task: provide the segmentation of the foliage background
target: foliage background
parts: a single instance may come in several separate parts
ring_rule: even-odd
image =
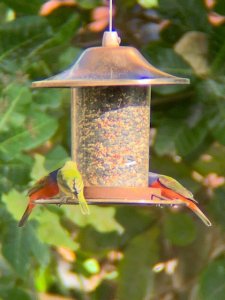
[[[1,0],[0,5],[0,127],[0,191],[1,195],[0,210],[1,219],[0,226],[0,299],[9,300],[49,299],[138,300],[162,299],[223,300],[225,293],[225,241],[224,237],[225,223],[225,73],[225,27],[224,22],[225,0],[217,0],[213,8],[200,0],[116,0],[115,24],[123,43],[137,47],[153,65],[172,74],[191,78],[191,86],[157,87],[153,89],[152,112],[151,169],[177,178],[194,193],[202,208],[213,222],[213,228],[207,228],[187,210],[125,207],[92,207],[90,218],[83,217],[76,208],[58,207],[37,208],[26,227],[19,229],[16,224],[26,205],[26,190],[42,175],[62,165],[70,150],[69,95],[68,90],[44,89],[31,90],[31,81],[48,77],[68,67],[78,56],[83,48],[100,45],[103,29],[101,24],[108,23],[104,16],[105,4],[98,0],[65,1],[54,9],[55,0],[50,2],[49,10],[40,13],[44,0]],[[99,17],[102,23],[95,23]]]

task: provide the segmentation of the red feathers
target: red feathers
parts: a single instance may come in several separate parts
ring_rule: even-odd
[[[59,193],[59,188],[57,182],[57,176],[58,170],[55,170],[48,175],[42,178],[38,181],[35,184],[32,188],[28,191],[29,203],[18,225],[20,227],[22,227],[28,218],[32,211],[32,210],[35,206],[36,205],[32,202],[35,200],[42,199],[47,199],[51,198],[55,196]]]

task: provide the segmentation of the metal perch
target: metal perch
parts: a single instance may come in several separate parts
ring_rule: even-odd
[[[154,188],[145,187],[140,188],[136,187],[93,187],[84,187],[84,194],[88,204],[91,205],[134,205],[138,206],[163,205],[186,205],[182,200],[176,199],[173,200],[164,198],[165,199],[160,199],[161,193],[160,189]],[[39,199],[34,201],[35,204],[60,204],[77,205],[79,204],[77,199],[69,199],[66,201],[60,198],[52,198],[50,199]],[[160,197],[157,199],[153,199],[153,197]]]
[[[180,200],[137,200],[117,199],[109,199],[105,200],[101,199],[86,199],[88,204],[91,205],[129,205],[138,206],[163,205],[179,205],[186,206],[186,204]],[[34,203],[37,204],[48,204],[73,205],[77,205],[79,204],[77,200],[69,200],[65,203],[59,198],[52,198],[48,200],[44,199],[35,200]]]

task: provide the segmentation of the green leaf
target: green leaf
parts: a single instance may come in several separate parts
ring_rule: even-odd
[[[0,52],[4,53],[6,51],[12,49],[17,49],[28,42],[29,43],[30,38],[32,42],[34,38],[38,36],[43,38],[47,38],[50,33],[50,28],[45,18],[38,16],[25,16],[14,20],[14,21],[3,24],[0,28],[1,43],[0,48]]]
[[[23,69],[23,65],[26,64],[30,65],[32,61],[27,61],[26,57],[33,49],[37,47],[52,35],[52,31],[50,27],[44,18],[36,16],[28,16],[19,18],[14,21],[3,24],[0,28],[1,43],[0,46],[0,70],[6,73],[11,73],[16,74],[17,71]]]
[[[180,214],[168,214],[164,223],[164,230],[166,238],[173,244],[179,246],[185,246],[191,244],[195,239],[197,234],[196,227],[192,219],[189,215],[182,213],[178,213]]]
[[[210,130],[210,132],[215,139],[224,145],[225,143],[225,133],[224,135],[225,127],[225,78],[219,77],[216,79],[208,79],[201,82],[197,85],[197,99],[205,104],[205,110],[208,115],[208,121],[206,125]]]
[[[87,9],[91,9],[96,7],[100,5],[101,3],[101,1],[99,0],[77,0],[77,2],[82,8]]]
[[[76,61],[78,59],[82,52],[80,48],[70,47],[69,47],[63,51],[59,57],[59,62],[58,60],[59,65],[59,69],[63,69],[68,66],[71,65],[71,62]]]
[[[66,247],[73,250],[77,250],[79,246],[73,239],[69,234],[69,232],[64,228],[61,226],[59,216],[47,210],[43,210],[42,212],[37,218],[40,224],[38,230],[38,234],[41,240],[46,243],[53,246],[64,247]]]
[[[4,234],[2,246],[2,253],[9,263],[13,268],[19,277],[26,277],[30,267],[31,259],[32,255],[41,260],[43,260],[43,247],[37,239],[34,231],[32,227],[28,225],[23,228],[18,228],[17,223],[15,222],[8,222],[4,227]]]
[[[41,110],[44,111],[48,110],[49,109],[55,109],[55,110],[59,108],[62,102],[63,98],[63,91],[58,89],[36,89],[33,94],[33,99]]]
[[[219,142],[224,145],[225,145],[225,118],[221,119],[221,115],[217,120],[216,125],[215,123],[212,129],[212,134],[216,139]],[[225,110],[224,108],[224,113],[225,111]],[[224,107],[225,108],[225,104]],[[217,116],[218,118],[218,115]]]
[[[28,14],[34,14],[38,13],[38,11],[40,7],[43,3],[43,1],[41,0],[34,0],[30,1],[22,0],[18,1],[10,0],[2,0],[5,4],[17,12]]]
[[[20,300],[32,300],[33,298],[29,292],[24,289],[19,288],[21,287],[16,287],[11,288],[7,290],[7,289],[4,291],[2,293],[0,289],[0,296],[1,294],[4,298],[1,299],[8,300],[13,300],[11,299]]]
[[[224,39],[225,31],[225,27],[224,25],[222,26],[214,26],[211,33],[209,38],[211,65],[211,76],[215,77],[217,79],[218,75],[222,75],[224,78],[224,72],[225,62],[224,64],[225,56],[225,44]]]
[[[9,193],[5,194],[3,194],[2,199],[6,206],[8,211],[9,211],[15,220],[19,220],[23,214],[27,204],[27,198],[24,193],[21,193],[14,189],[12,189]]]
[[[132,240],[129,244],[125,250],[123,259],[119,267],[119,277],[117,299],[124,300],[137,300],[150,299],[150,295],[152,295],[153,281],[153,275],[151,269],[152,266],[156,261],[158,257],[158,244],[157,246],[158,230],[154,228],[139,235]]]
[[[218,109],[216,110],[212,116],[212,119],[209,121],[208,126],[213,137],[219,142],[224,145],[225,145],[225,136],[224,131],[225,133],[225,103],[223,102],[218,102],[222,100],[219,100],[214,102],[216,107],[217,104]]]
[[[176,138],[182,130],[182,125],[178,126],[177,127],[178,120],[173,120],[167,119],[164,121],[162,121],[157,129],[157,133],[154,145],[153,144],[154,149],[159,156],[162,156],[166,154],[170,154],[175,153],[176,148],[175,145],[175,140]]]
[[[96,254],[93,256],[102,258],[102,255],[108,251],[112,249],[116,249],[120,246],[119,239],[123,240],[124,235],[120,236],[115,231],[107,233],[102,233],[95,230],[91,225],[81,229],[78,236],[78,240],[80,244],[80,249],[86,253],[90,253],[90,255]]]
[[[2,161],[0,163],[0,188],[1,192],[7,192],[12,188],[20,189],[24,189],[27,187],[27,183],[30,179],[29,172],[30,174],[30,168],[32,163],[32,159],[29,157],[25,155],[20,155],[18,158],[11,161],[7,163],[7,164]],[[2,158],[0,154],[1,160]]]
[[[225,15],[225,2],[222,0],[217,0],[216,2],[213,10],[217,12],[218,14]]]
[[[145,54],[149,57],[150,63],[154,65],[156,67],[163,70],[163,71],[173,75],[184,77],[185,76],[190,76],[194,73],[193,72],[191,68],[188,64],[188,63],[184,61],[182,57],[177,54],[174,50],[162,44],[156,43],[151,43],[145,50]],[[179,87],[178,86],[177,91],[181,90],[186,89],[186,88],[185,84],[183,87]]]
[[[9,137],[0,143],[0,151],[6,160],[11,160],[21,151],[30,150],[40,145],[51,137],[55,132],[57,128],[57,123],[55,119],[44,114],[40,113],[33,113],[32,116],[29,116],[26,124],[26,129],[21,130],[13,135]]]
[[[121,247],[122,247],[134,237],[140,234],[152,225],[152,224],[155,220],[155,216],[151,213],[151,209],[147,208],[143,208],[143,207],[139,209],[135,207],[123,206],[125,207],[120,207],[117,209],[116,218],[121,225],[123,226],[124,230],[124,232],[120,239]]]
[[[57,33],[56,31],[55,34],[45,41],[32,51],[30,52],[28,57],[26,58],[30,61],[31,59],[35,59],[39,58],[40,55],[46,58],[46,55],[53,62],[55,62],[55,51],[57,47],[61,47],[67,45],[68,47],[68,44],[74,35],[74,34],[79,27],[80,23],[80,19],[79,19],[78,15],[75,14],[67,20],[67,22],[57,29]]]
[[[224,282],[225,274],[225,259],[221,259],[210,263],[203,272],[200,278],[200,285],[199,289],[200,299],[203,300],[224,300],[225,290],[225,280]]]
[[[221,188],[215,190],[214,193],[213,201],[210,204],[210,208],[217,223],[221,225],[224,230],[225,228],[225,220],[224,216],[225,208],[225,203],[224,199],[225,195],[225,190],[222,186]]]
[[[53,150],[48,152],[46,156],[46,160],[45,164],[47,169],[50,170],[55,170],[63,166],[66,160],[68,160],[68,156],[69,156],[67,152],[62,146],[58,145],[57,146],[53,148]]]
[[[138,3],[145,8],[153,8],[158,6],[158,0],[138,0]]]
[[[209,72],[208,55],[208,36],[204,33],[196,31],[192,31],[184,34],[180,39],[175,45],[174,48],[176,52],[177,53],[182,56],[185,61],[189,63],[189,64],[193,69],[196,75],[202,76],[207,76]]]
[[[203,142],[208,132],[208,128],[207,128],[205,120],[202,120],[192,128],[185,126],[180,130],[175,139],[175,145],[178,152],[181,156],[185,156],[189,154],[193,151],[197,149]]]
[[[182,0],[159,0],[159,10],[164,17],[171,19],[171,37],[180,37],[184,33],[188,31],[196,31],[208,32],[210,29],[210,27],[207,16],[207,9],[202,0],[188,0],[190,1]]]
[[[45,162],[45,157],[39,154],[35,154],[34,157],[34,164],[31,171],[31,177],[35,182],[44,176],[46,176],[47,172],[44,166]]]
[[[202,155],[193,165],[193,169],[197,171],[199,173],[203,175],[207,175],[210,173],[216,173],[221,176],[225,175],[224,174],[225,166],[225,159],[224,161],[225,153],[225,147],[217,143],[213,144],[211,147],[207,149],[207,152]]]
[[[5,131],[10,125],[10,123],[15,125],[14,126],[14,127],[20,125],[19,123],[18,125],[18,114],[22,112],[24,107],[30,102],[31,102],[31,93],[29,89],[25,86],[20,85],[16,83],[13,83],[6,87],[6,88],[3,92],[3,97],[7,98],[6,99],[5,102],[6,109],[0,112],[0,131]],[[25,117],[21,116],[22,117],[22,121],[24,121]],[[17,112],[17,117],[15,121],[15,118]]]
[[[70,207],[66,206],[68,207],[64,207],[65,212],[67,217],[73,222],[78,225],[82,227],[84,227],[88,225],[92,225],[96,230],[103,233],[107,232],[116,231],[120,234],[122,234],[124,230],[122,226],[115,220],[115,208],[111,207],[106,208],[95,206],[90,207],[90,215],[83,215],[81,212],[79,207]]]

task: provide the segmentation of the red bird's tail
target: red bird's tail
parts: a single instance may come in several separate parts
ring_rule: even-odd
[[[31,205],[29,204],[26,209],[23,215],[18,224],[18,227],[22,227],[27,220],[32,211],[32,210],[34,207],[34,205]]]
[[[185,202],[188,208],[189,208],[204,222],[206,226],[212,226],[211,222],[210,221],[205,215],[197,206],[194,202],[191,201],[193,200],[190,200],[186,199]]]

